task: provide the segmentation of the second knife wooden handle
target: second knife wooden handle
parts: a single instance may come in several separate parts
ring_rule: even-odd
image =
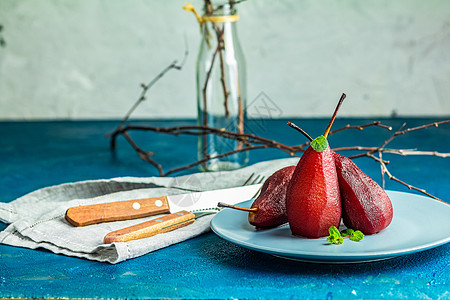
[[[104,238],[104,244],[109,244],[115,242],[124,242],[150,237],[160,233],[171,231],[176,229],[193,223],[195,219],[195,215],[187,211],[180,211],[180,212],[167,215],[135,225],[115,231],[108,233]]]
[[[131,219],[145,217],[170,212],[169,204],[166,196],[156,197],[106,203],[80,206],[69,208],[66,212],[65,217],[68,222],[77,227],[106,222],[126,220]]]

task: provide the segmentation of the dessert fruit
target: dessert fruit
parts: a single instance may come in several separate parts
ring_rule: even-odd
[[[335,162],[338,176],[339,188],[341,195],[343,211],[343,222],[346,227],[359,230],[368,235],[376,233],[382,230],[388,226],[392,220],[393,216],[393,208],[390,200],[384,189],[365,173],[350,159],[334,152],[333,155]]]

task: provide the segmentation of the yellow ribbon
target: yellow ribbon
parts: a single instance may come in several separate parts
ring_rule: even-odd
[[[184,10],[194,13],[195,16],[200,24],[202,24],[209,21],[210,22],[222,23],[227,22],[235,22],[239,20],[239,15],[219,16],[203,16],[203,17],[199,15],[192,4],[188,2],[183,7]]]

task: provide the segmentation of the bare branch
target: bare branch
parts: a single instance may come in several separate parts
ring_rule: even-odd
[[[341,128],[331,131],[330,131],[329,135],[331,135],[339,132],[344,130],[351,129],[355,129],[362,130],[367,127],[371,127],[374,126],[384,128],[390,131],[393,128],[390,126],[388,126],[381,123],[381,121],[374,121],[374,122],[366,124],[354,126],[352,126],[349,124]]]
[[[177,60],[175,60],[158,74],[147,84],[141,84],[142,89],[141,93],[139,97],[128,111],[123,119],[116,129],[116,131],[120,129],[127,122],[131,115],[140,104],[146,99],[146,95],[149,89],[168,72],[173,69],[177,70],[181,70],[185,63],[189,53],[186,42],[186,48],[182,62],[179,65]],[[115,135],[114,132],[110,135]]]
[[[389,179],[397,182],[405,186],[410,189],[415,190],[424,194],[432,198],[448,205],[450,205],[450,203],[448,203],[426,192],[426,190],[415,187],[397,178],[391,174],[382,160],[376,157],[372,154],[368,154],[368,158],[369,157],[379,162],[382,169],[382,173],[387,175]]]
[[[137,125],[128,125],[118,129],[112,137],[113,140],[119,135],[124,135],[125,139],[128,141],[138,154],[140,158],[150,163],[156,168],[161,176],[167,176],[205,163],[210,160],[225,157],[240,152],[261,149],[278,149],[286,153],[291,156],[298,156],[297,153],[303,153],[309,144],[309,142],[299,145],[292,146],[283,144],[273,140],[251,134],[233,132],[222,129],[198,125],[166,127],[160,127]],[[145,151],[137,146],[128,134],[130,130],[147,131],[172,135],[176,136],[181,135],[191,135],[196,136],[210,134],[241,142],[246,146],[244,147],[215,156],[206,156],[202,159],[174,169],[165,172],[162,165],[158,163],[151,157],[154,153]],[[423,189],[415,187],[397,178],[391,174],[387,168],[389,161],[383,159],[382,154],[387,153],[405,156],[412,155],[423,155],[440,157],[445,158],[450,156],[450,153],[443,153],[435,151],[420,151],[416,149],[399,149],[383,148],[386,145],[398,136],[409,132],[436,126],[433,124],[439,124],[450,123],[450,120],[447,120],[403,130],[404,125],[379,146],[354,146],[333,148],[334,151],[363,151],[362,153],[351,156],[349,158],[367,157],[373,159],[379,163],[381,169],[383,184],[383,188],[385,183],[384,176],[386,174],[390,180],[396,181],[410,189],[413,189],[435,199],[445,202],[430,194]],[[349,129],[356,129],[374,126],[390,130],[390,127],[382,124],[378,121],[356,126],[347,125],[334,131],[334,133]],[[378,152],[378,158],[373,154]]]

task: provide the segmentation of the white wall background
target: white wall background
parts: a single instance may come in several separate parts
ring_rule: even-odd
[[[280,108],[280,117],[329,116],[342,92],[347,92],[348,98],[339,116],[450,116],[450,0],[370,0],[326,1],[304,0],[249,0],[239,4],[240,20],[238,24],[240,39],[246,55],[248,71],[248,102],[263,92]],[[149,98],[135,113],[134,117],[151,118],[194,117],[196,113],[195,78],[195,63],[199,41],[199,27],[193,15],[181,9],[186,0],[139,0],[0,0],[0,23],[4,28],[1,34],[8,44],[0,50],[0,119],[8,120],[121,118],[140,94],[140,83],[147,82],[172,61],[183,57],[185,35],[189,43],[190,55],[182,71],[171,71],[150,91]],[[200,11],[201,0],[191,1]]]

